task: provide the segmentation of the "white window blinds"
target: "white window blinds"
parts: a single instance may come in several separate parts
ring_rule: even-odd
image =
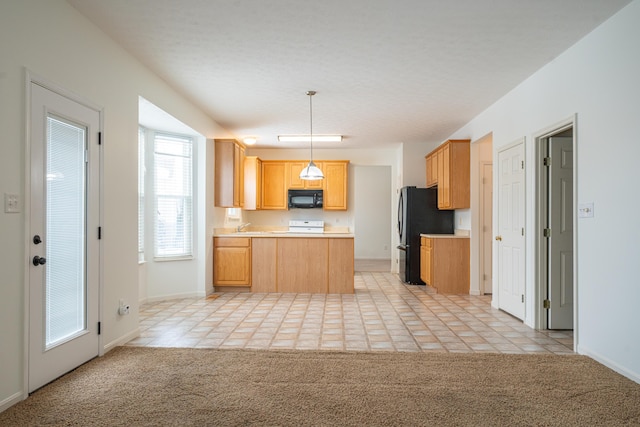
[[[154,171],[155,215],[155,258],[176,258],[192,256],[193,213],[192,204],[192,164],[193,143],[192,138],[156,133],[154,140]]]
[[[46,232],[48,238],[46,244],[46,344],[48,348],[85,329],[86,298],[85,265],[85,235],[86,217],[85,213],[86,169],[85,157],[86,143],[86,129],[61,119],[47,117],[47,137],[46,207]]]

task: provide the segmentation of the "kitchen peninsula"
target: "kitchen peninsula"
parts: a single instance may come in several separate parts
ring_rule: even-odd
[[[354,293],[354,234],[347,232],[299,233],[290,233],[285,230],[266,229],[262,230],[233,231],[222,230],[214,234],[214,291],[235,291],[297,293],[350,294]]]

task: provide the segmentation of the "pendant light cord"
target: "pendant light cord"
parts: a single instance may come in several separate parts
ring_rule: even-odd
[[[310,109],[310,163],[314,162],[313,161],[313,124],[312,103],[312,97],[317,92],[313,91],[308,91],[307,94],[309,95]]]

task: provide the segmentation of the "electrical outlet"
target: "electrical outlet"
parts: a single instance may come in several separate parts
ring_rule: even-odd
[[[126,315],[130,314],[130,306],[127,304],[125,304],[123,299],[120,299],[119,302],[118,314],[123,316]]]
[[[5,193],[4,196],[5,213],[20,213],[20,199],[18,194],[13,194]]]

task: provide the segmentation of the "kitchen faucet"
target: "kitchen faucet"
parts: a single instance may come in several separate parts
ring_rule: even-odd
[[[244,228],[250,225],[252,223],[244,223],[246,224],[242,224],[238,226],[237,226],[236,230],[237,232],[241,232]]]

